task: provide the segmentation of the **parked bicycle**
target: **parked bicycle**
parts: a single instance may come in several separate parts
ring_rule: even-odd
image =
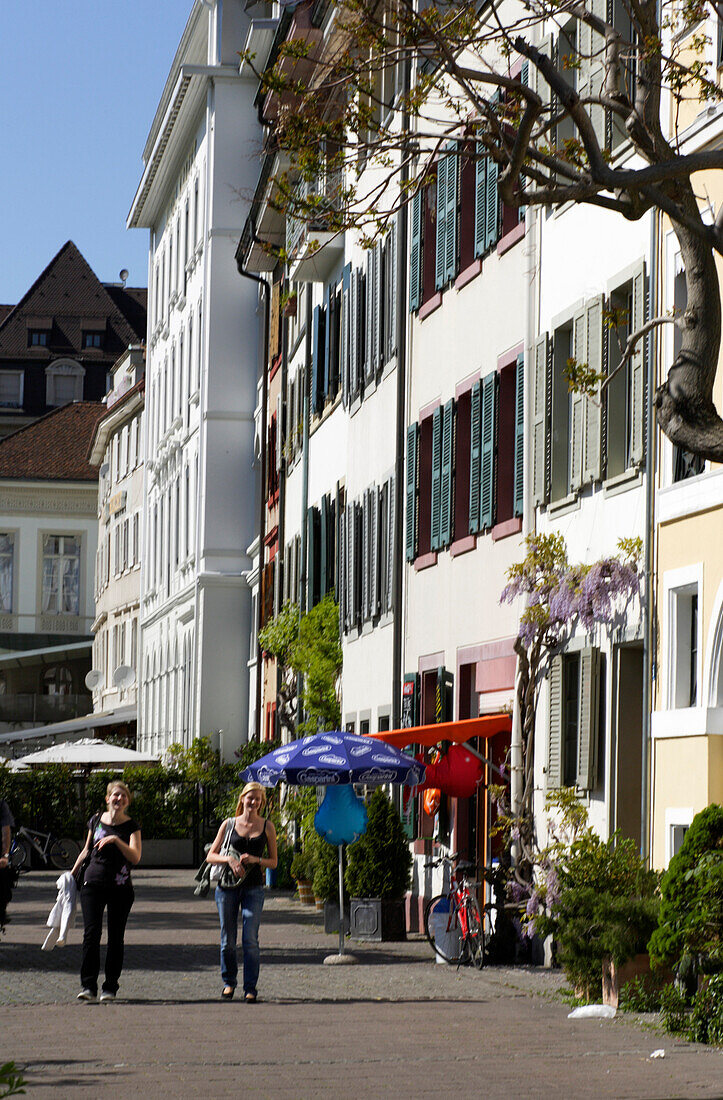
[[[59,839],[52,834],[30,829],[20,825],[16,831],[11,843],[10,854],[10,864],[18,871],[25,869],[29,870],[33,851],[43,860],[46,866],[50,865],[60,871],[71,870],[80,852],[80,847],[77,842],[69,838]]]
[[[459,860],[456,853],[449,856],[443,855],[426,863],[425,867],[432,868],[442,865],[449,867],[449,889],[444,893],[433,897],[426,905],[424,919],[425,934],[434,951],[447,963],[456,965],[471,964],[480,969],[485,965],[491,929],[486,928],[474,892],[479,882],[467,878],[466,871],[475,870],[477,865]],[[485,906],[485,913],[489,927],[489,906]]]

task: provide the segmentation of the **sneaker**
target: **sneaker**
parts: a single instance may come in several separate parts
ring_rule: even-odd
[[[99,1002],[113,1002],[116,998],[116,994],[110,991],[103,990],[100,995]]]
[[[87,988],[84,988],[78,993],[77,998],[79,1001],[90,1002],[94,1002],[96,999],[96,994]]]

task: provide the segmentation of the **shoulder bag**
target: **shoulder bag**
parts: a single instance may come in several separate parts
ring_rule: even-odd
[[[80,890],[84,884],[85,874],[91,859],[92,852],[95,845],[91,843],[89,850],[83,861],[73,874],[77,889]],[[98,812],[91,820],[89,824],[89,832],[93,835],[101,816]]]
[[[209,882],[218,886],[222,889],[232,889],[241,885],[248,874],[249,869],[246,865],[241,867],[241,873],[236,875],[227,862],[222,864],[212,864]],[[233,832],[235,821],[231,817],[227,823],[226,834],[219,854],[225,856],[229,855],[231,847],[231,836]]]

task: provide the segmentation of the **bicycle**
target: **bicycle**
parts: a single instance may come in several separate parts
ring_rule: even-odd
[[[25,868],[30,869],[30,861],[33,849],[45,863],[60,871],[71,870],[80,852],[80,846],[70,838],[57,839],[52,833],[46,833],[20,826],[16,831],[11,844],[10,853],[10,865],[19,872]]]
[[[488,941],[477,901],[472,891],[478,883],[466,877],[465,871],[476,868],[475,864],[459,860],[456,853],[449,856],[443,855],[424,864],[427,868],[449,865],[450,873],[450,886],[446,893],[434,896],[425,907],[424,922],[425,934],[434,952],[449,964],[472,964],[479,970],[485,965]]]

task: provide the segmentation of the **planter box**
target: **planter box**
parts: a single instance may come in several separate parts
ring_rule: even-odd
[[[627,983],[638,977],[644,978],[651,975],[650,956],[646,953],[641,953],[617,967],[610,957],[604,957],[602,978],[603,990],[603,1003],[618,1008],[619,996],[622,989]],[[655,981],[673,981],[673,973],[665,969],[656,971],[655,976]]]
[[[384,942],[406,940],[405,899],[350,898],[350,938],[360,941]]]
[[[193,839],[148,839],[142,838],[142,852],[141,867],[194,867]]]
[[[339,908],[338,903],[331,901],[324,901],[324,930],[326,934],[338,934],[339,930]],[[344,933],[348,932],[350,925],[350,908],[348,902],[344,908]]]
[[[299,901],[305,904],[315,905],[315,900],[311,881],[299,880],[297,882],[297,888]]]

